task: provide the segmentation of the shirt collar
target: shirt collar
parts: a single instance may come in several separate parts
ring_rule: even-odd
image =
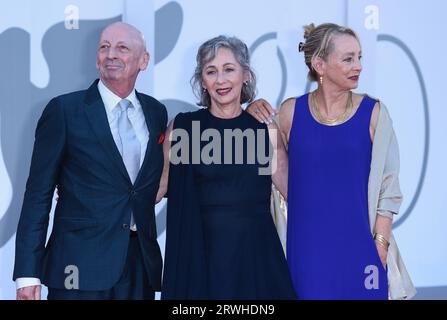
[[[98,89],[106,109],[108,113],[111,113],[113,110],[121,100],[124,100],[122,98],[118,96],[114,93],[108,88],[106,86],[101,80],[99,80],[98,85]],[[136,109],[140,108],[140,104],[136,96],[136,92],[134,88],[131,92],[125,99],[130,101],[132,104]]]

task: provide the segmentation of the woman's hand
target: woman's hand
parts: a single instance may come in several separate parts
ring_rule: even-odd
[[[277,113],[267,101],[263,99],[258,99],[250,104],[246,109],[247,112],[256,119],[262,123],[264,123],[268,125],[274,122],[273,118],[276,114]]]
[[[382,245],[376,241],[375,241],[379,256],[383,266],[386,270],[387,261],[388,249],[387,249]]]
[[[374,233],[380,237],[375,238],[375,242],[378,252],[381,261],[385,269],[387,262],[387,258],[389,242],[391,237],[392,218],[385,216],[383,216],[379,213],[377,213]],[[379,241],[380,240],[381,237],[383,241]],[[385,243],[388,242],[388,245]]]

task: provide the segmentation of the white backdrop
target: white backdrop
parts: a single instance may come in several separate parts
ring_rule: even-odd
[[[395,235],[412,278],[420,293],[418,297],[447,298],[447,225],[445,189],[447,154],[445,146],[447,112],[443,105],[441,85],[447,67],[441,54],[447,50],[442,26],[447,3],[442,0],[409,1],[361,0],[318,0],[314,1],[288,0],[273,1],[261,0],[228,0],[224,2],[211,0],[181,1],[155,0],[39,0],[4,1],[0,13],[0,47],[13,47],[3,57],[2,63],[26,67],[9,68],[10,73],[3,73],[0,82],[1,96],[10,97],[0,107],[0,273],[0,299],[13,299],[16,295],[12,275],[14,253],[14,233],[19,213],[18,202],[23,196],[23,184],[29,169],[29,161],[18,162],[22,153],[29,154],[37,118],[41,110],[51,96],[87,87],[95,75],[94,43],[99,35],[100,26],[110,20],[124,20],[134,24],[144,31],[152,57],[150,66],[138,83],[138,90],[148,93],[165,102],[171,115],[181,110],[191,108],[195,101],[189,83],[195,64],[195,55],[199,45],[206,40],[220,34],[235,35],[245,41],[252,51],[252,64],[259,78],[258,96],[265,98],[275,105],[283,98],[302,94],[309,88],[306,79],[307,69],[296,45],[302,40],[302,26],[308,23],[335,22],[353,27],[360,35],[364,53],[364,67],[358,92],[367,92],[381,99],[390,109],[401,148],[401,185],[405,198],[401,214],[395,221]],[[158,205],[159,243],[164,247],[164,202]],[[68,49],[61,44],[66,38],[80,41],[77,36],[88,38],[89,54],[84,54],[82,43],[67,43]],[[80,56],[87,71],[70,69]],[[76,26],[77,17],[79,29],[57,29],[58,25]],[[19,95],[23,102],[16,102]]]

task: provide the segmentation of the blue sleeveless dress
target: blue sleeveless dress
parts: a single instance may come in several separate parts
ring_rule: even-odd
[[[387,274],[381,262],[370,230],[368,214],[368,181],[371,161],[372,145],[369,129],[372,112],[376,101],[365,95],[354,116],[344,123],[336,126],[328,126],[318,123],[310,113],[307,94],[297,98],[289,142],[289,167],[287,257],[290,271],[298,299],[388,299],[388,287]]]

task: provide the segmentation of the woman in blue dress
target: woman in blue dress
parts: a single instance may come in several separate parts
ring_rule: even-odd
[[[168,191],[167,227],[162,299],[295,299],[295,293],[285,257],[270,211],[270,195],[272,180],[282,193],[286,195],[287,167],[287,155],[276,126],[261,124],[243,110],[241,104],[252,100],[255,93],[255,77],[249,66],[248,48],[239,39],[219,36],[204,43],[199,49],[197,56],[197,67],[192,83],[200,100],[199,104],[206,107],[195,112],[179,114],[169,126],[165,145],[165,168],[160,184],[159,199]],[[272,158],[267,157],[271,145],[277,160],[273,167],[277,170],[272,174],[268,168]]]
[[[309,69],[309,80],[318,82],[318,89],[297,98],[289,98],[282,104],[278,117],[279,126],[288,150],[289,160],[288,193],[287,260],[298,298],[303,299],[389,299],[387,259],[392,262],[392,280],[400,280],[395,275],[398,267],[405,269],[399,257],[391,231],[393,215],[397,213],[402,199],[398,181],[398,150],[391,124],[389,130],[395,147],[381,150],[382,155],[388,153],[387,160],[390,167],[373,165],[373,145],[379,120],[387,115],[385,108],[378,100],[350,91],[357,88],[362,68],[361,61],[362,53],[359,39],[353,30],[333,24],[327,23],[316,27],[312,24],[305,27],[305,42],[299,44],[299,51],[304,52],[305,62]],[[259,100],[248,107],[249,112],[260,121],[270,122],[273,110],[266,101]],[[408,277],[407,289],[410,295],[414,289]],[[393,254],[389,256],[390,241]]]

